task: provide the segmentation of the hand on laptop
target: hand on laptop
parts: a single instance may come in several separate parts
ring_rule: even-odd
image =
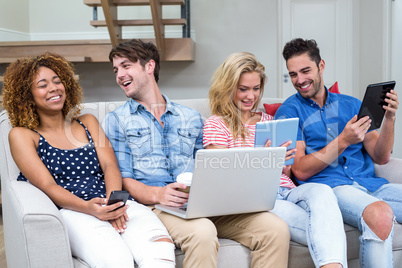
[[[177,190],[177,188],[181,189],[185,189],[187,186],[184,184],[179,183],[175,182],[177,183],[172,183],[160,188],[160,190],[158,194],[158,199],[160,204],[165,205],[178,207],[183,205],[188,202],[188,200],[189,194],[181,191]]]

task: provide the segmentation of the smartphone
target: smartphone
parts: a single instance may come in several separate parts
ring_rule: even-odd
[[[129,192],[124,190],[120,191],[112,191],[109,198],[107,205],[110,205],[119,202],[123,202],[124,204],[124,205],[119,207],[114,210],[116,210],[124,206],[125,205],[127,200],[129,196]]]

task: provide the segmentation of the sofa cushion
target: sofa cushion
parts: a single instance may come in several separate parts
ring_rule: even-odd
[[[263,105],[265,109],[265,112],[270,115],[273,116],[274,116],[277,110],[281,105],[283,103],[276,103],[270,104],[264,103]]]

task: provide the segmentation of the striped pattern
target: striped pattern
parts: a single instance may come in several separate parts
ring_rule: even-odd
[[[254,147],[255,125],[245,124],[244,125],[248,130],[249,134],[244,141],[240,136],[234,140],[232,135],[228,127],[221,117],[214,115],[205,121],[203,128],[203,144],[204,148],[210,145],[222,146],[227,148],[244,147]],[[286,175],[282,173],[280,185],[281,187],[292,188],[296,187],[290,178]],[[261,122],[273,120],[272,116],[262,112]]]

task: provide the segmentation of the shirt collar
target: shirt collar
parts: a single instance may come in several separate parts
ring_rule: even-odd
[[[337,100],[337,95],[338,94],[329,92],[329,91],[326,86],[324,86],[327,95],[326,102],[324,105],[324,107],[329,104]],[[316,102],[308,98],[307,99],[301,96],[301,95],[298,91],[295,96],[302,102],[310,106],[311,105],[316,104],[317,106]]]
[[[134,114],[135,113],[140,109],[146,110],[145,109],[145,108],[142,104],[135,100],[131,98],[129,101],[130,113]],[[178,115],[178,113],[175,108],[175,107],[168,97],[166,95],[162,94],[162,95],[166,102],[167,106],[165,113],[171,112],[173,115]]]

